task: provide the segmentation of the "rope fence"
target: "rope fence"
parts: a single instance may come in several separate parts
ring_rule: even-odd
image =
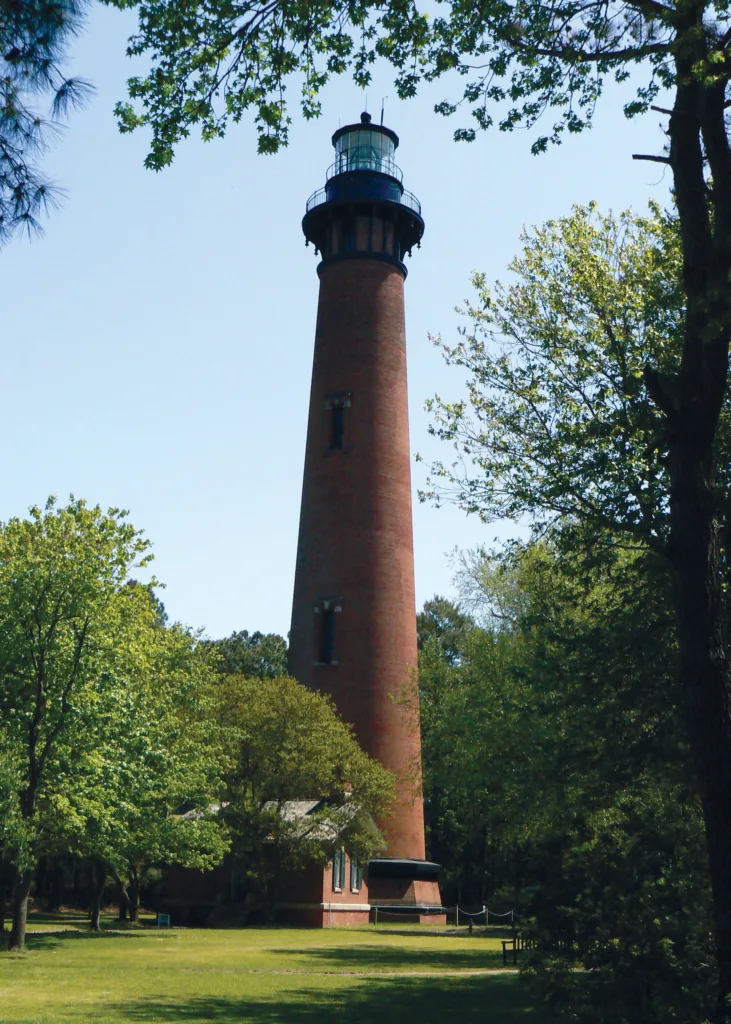
[[[470,922],[484,916],[486,927],[489,923],[490,917],[497,918],[500,923],[515,923],[515,913],[513,909],[503,912],[490,911],[487,906],[476,912],[468,912],[457,905],[453,908],[446,908],[446,912],[449,913],[454,909],[456,925],[459,925],[460,917],[467,918]]]
[[[498,912],[491,910],[486,906],[475,912],[466,911],[457,904],[453,907],[430,908],[426,912],[427,917],[430,909],[433,914],[444,914],[449,915],[454,914],[456,927],[460,925],[460,918],[466,919],[471,929],[474,921],[484,917],[484,925],[488,926],[491,918],[498,919],[495,923],[509,924],[514,925],[516,921],[514,909],[503,912]],[[403,921],[408,919],[409,913],[407,909],[390,911],[374,906],[374,924],[378,923],[379,918],[389,918]]]

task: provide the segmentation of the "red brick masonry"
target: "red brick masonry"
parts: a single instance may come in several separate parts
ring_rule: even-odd
[[[344,719],[353,724],[360,744],[398,777],[397,806],[385,826],[390,857],[423,858],[425,853],[416,677],[417,664],[403,275],[394,264],[365,257],[334,262],[321,267],[319,297],[290,644],[290,671],[303,684],[331,695]],[[321,624],[326,602],[334,609],[332,664],[319,664]],[[344,401],[342,449],[331,450],[333,401]],[[394,696],[408,699],[410,707],[394,702]]]

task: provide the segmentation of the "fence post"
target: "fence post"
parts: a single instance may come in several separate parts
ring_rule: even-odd
[[[483,909],[484,909],[486,921],[485,922],[486,927],[488,926],[489,922],[488,917],[489,919],[489,911],[487,906],[485,905]]]
[[[457,903],[456,908],[456,927],[459,927],[459,907]]]
[[[377,926],[378,910],[378,906],[374,907],[374,927]]]

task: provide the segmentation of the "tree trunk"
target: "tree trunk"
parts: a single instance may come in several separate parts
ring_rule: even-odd
[[[131,908],[130,900],[128,892],[127,885],[119,876],[115,875],[115,880],[117,884],[119,892],[119,908],[118,921],[122,922],[126,922]]]
[[[101,931],[100,918],[106,884],[107,874],[107,870],[105,862],[100,858],[96,857],[92,859],[91,871],[91,908],[90,929],[98,933]]]
[[[680,450],[672,490],[674,520],[671,546],[675,571],[679,642],[689,732],[701,785],[713,897],[715,935],[719,974],[719,1022],[731,1021],[731,817],[729,813],[731,788],[731,676],[724,627],[720,542],[714,515],[713,475],[709,457],[701,462],[691,453]]]
[[[128,884],[129,908],[129,919],[131,923],[137,923],[139,916],[139,887],[138,878],[135,871],[130,876]]]
[[[666,417],[670,487],[670,559],[674,572],[678,636],[688,731],[700,782],[710,868],[719,983],[716,1024],[731,1022],[731,722],[731,671],[725,626],[723,578],[715,465],[719,419],[726,395],[731,314],[729,275],[731,271],[731,162],[725,118],[725,78],[699,75],[698,70],[708,56],[702,3],[678,7],[675,100],[669,123],[670,155],[683,251],[683,283],[687,302],[680,372],[671,379],[650,373],[646,379],[650,395]],[[710,190],[705,175],[706,160],[714,186]]]
[[[6,903],[8,875],[6,863],[0,860],[0,950],[5,949],[6,937],[7,933],[5,925],[6,911]]]
[[[130,891],[129,912],[129,919],[131,923],[138,923],[139,917],[139,895],[136,887],[132,887]]]
[[[6,933],[5,923],[6,913],[6,903],[8,875],[7,864],[0,857],[0,936],[4,937]],[[0,948],[2,948],[2,940],[0,940]]]
[[[33,878],[33,871],[29,869],[25,871],[16,873],[13,896],[13,917],[8,949],[12,951],[24,951],[25,944],[28,904]]]

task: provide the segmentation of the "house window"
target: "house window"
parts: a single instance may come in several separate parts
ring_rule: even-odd
[[[352,891],[360,891],[363,883],[363,872],[358,862],[355,858],[351,857],[350,868],[350,887]]]
[[[343,848],[335,851],[333,859],[333,891],[340,891],[344,888],[346,876],[346,854]]]

